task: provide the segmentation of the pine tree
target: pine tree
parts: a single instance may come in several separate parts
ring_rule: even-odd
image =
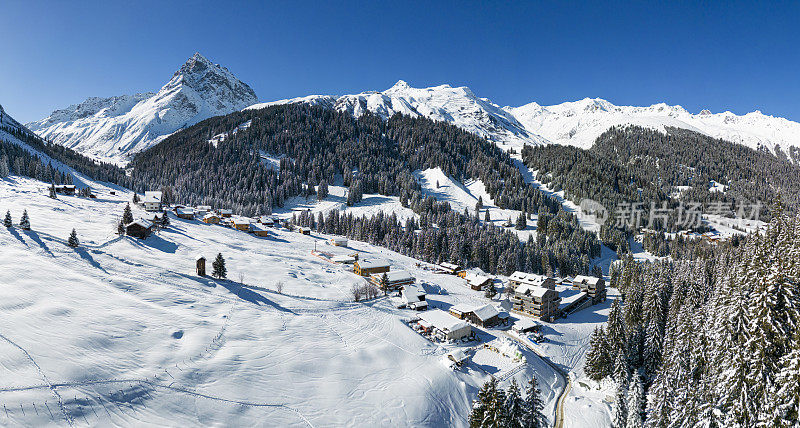
[[[53,199],[57,199],[56,191],[55,189],[55,185],[51,183],[51,185],[49,191],[49,197]]]
[[[496,288],[493,283],[490,283],[486,288],[484,292],[484,296],[487,298],[491,299],[498,294]]]
[[[137,193],[134,193],[133,196],[132,201],[134,204],[138,204],[140,202],[140,198],[139,198]]]
[[[602,327],[597,327],[594,331],[590,341],[590,349],[586,352],[585,370],[586,374],[592,379],[596,381],[600,381],[613,373],[613,362],[605,333]]]
[[[626,428],[643,428],[643,423],[641,411],[644,403],[644,392],[641,378],[638,374],[634,372],[629,393],[627,399],[627,419]]]
[[[219,279],[223,279],[226,278],[227,271],[224,258],[219,252],[215,259],[212,263],[212,276],[213,276]]]
[[[381,275],[380,280],[380,286],[385,295],[387,294],[388,290],[388,276],[386,272],[385,272]]]
[[[473,409],[469,418],[469,424],[471,428],[488,428],[498,426],[493,424],[497,417],[496,412],[496,403],[498,395],[498,381],[492,376],[483,386],[479,392],[476,400],[473,404]]]
[[[625,428],[627,423],[627,405],[626,401],[627,395],[627,385],[623,384],[618,384],[616,389],[615,398],[612,408],[612,428]]]
[[[127,225],[133,222],[134,220],[130,204],[126,204],[126,208],[125,206],[123,213],[122,220],[123,225]]]
[[[323,179],[320,183],[318,187],[317,194],[317,199],[321,201],[321,200],[325,199],[328,195],[329,190],[327,181]]]
[[[526,215],[523,211],[517,218],[515,228],[518,230],[525,230],[527,227]]]
[[[169,227],[170,223],[169,217],[167,213],[165,212],[161,218],[160,226],[163,228],[165,228]]]
[[[485,211],[484,222],[489,223],[491,222],[490,212],[488,209]]]
[[[507,420],[504,426],[508,428],[526,428],[525,423],[526,410],[525,407],[525,402],[521,395],[521,391],[515,379],[512,379],[511,384],[506,394],[504,407],[506,412]]]
[[[547,419],[543,413],[544,405],[535,375],[533,375],[526,386],[526,395],[524,403],[524,409],[525,413],[523,426],[527,428],[543,428],[547,426]]]
[[[72,247],[73,248],[77,248],[79,245],[79,240],[77,236],[76,230],[73,228],[71,233],[68,239],[68,246]]]
[[[29,217],[27,213],[27,210],[24,210],[23,214],[20,221],[20,227],[24,230],[30,230],[31,228]]]
[[[11,228],[13,225],[12,216],[11,218],[10,209],[6,214],[4,220],[4,226],[7,228]]]

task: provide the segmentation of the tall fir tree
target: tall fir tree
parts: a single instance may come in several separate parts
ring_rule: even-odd
[[[225,260],[221,253],[218,253],[215,259],[212,263],[212,276],[213,276],[219,279],[226,279],[227,271]]]
[[[30,230],[31,228],[30,220],[27,211],[28,210],[24,210],[19,225],[20,223],[20,227],[24,230]]]
[[[6,214],[4,218],[4,226],[7,228],[11,228],[13,225],[12,216],[11,218],[10,209]]]

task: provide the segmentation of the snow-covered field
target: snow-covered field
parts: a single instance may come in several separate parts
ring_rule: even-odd
[[[323,236],[305,236],[277,228],[267,239],[226,228],[173,218],[171,227],[145,240],[116,237],[114,224],[131,194],[110,195],[108,188],[96,186],[97,200],[63,196],[55,200],[47,198],[45,183],[14,177],[0,182],[0,211],[11,210],[16,223],[25,208],[31,217],[32,231],[0,228],[3,256],[0,260],[0,398],[1,425],[132,425],[425,426],[464,426],[474,394],[491,373],[507,382],[511,377],[523,381],[535,373],[542,385],[547,414],[553,421],[556,401],[565,384],[561,377],[527,348],[523,367],[482,352],[477,360],[456,373],[440,362],[453,345],[434,344],[413,331],[403,322],[415,314],[396,308],[395,298],[381,298],[365,303],[353,303],[349,290],[363,279],[310,253],[313,248],[327,245]],[[362,258],[388,260],[394,269],[407,269],[427,288],[431,306],[445,309],[453,304],[487,302],[482,293],[471,290],[457,277],[435,274],[418,261],[381,248],[351,241],[349,248],[325,247],[325,251],[343,255],[358,250]],[[197,254],[210,258],[220,251],[227,260],[229,282],[195,276],[194,264]],[[73,226],[81,239],[81,247],[73,250],[64,243]],[[576,338],[554,354],[572,355],[583,344]],[[500,331],[479,331],[483,342],[499,337]]]

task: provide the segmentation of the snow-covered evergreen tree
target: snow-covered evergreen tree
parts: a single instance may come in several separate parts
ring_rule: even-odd
[[[76,248],[79,246],[79,240],[77,236],[76,230],[73,228],[67,242],[69,247]]]
[[[506,410],[507,420],[504,426],[508,428],[526,428],[525,422],[526,418],[525,400],[523,399],[520,388],[515,379],[513,378],[506,394],[504,406]]]
[[[20,221],[20,227],[24,230],[30,230],[31,228],[29,217],[27,211],[28,210],[24,210]]]
[[[628,428],[643,428],[642,412],[641,414],[644,402],[644,394],[642,380],[638,373],[634,372],[631,381],[626,404],[627,412],[627,421],[625,427]]]
[[[10,210],[8,210],[4,218],[4,226],[7,228],[11,228],[13,225],[12,216],[11,218]]]
[[[538,382],[534,374],[528,382],[525,389],[525,399],[524,403],[525,415],[524,426],[527,428],[543,428],[547,426],[547,419],[543,413],[544,405],[543,401],[541,397],[541,392],[538,386]]]
[[[227,272],[225,260],[221,253],[218,253],[215,259],[212,263],[212,276],[217,278],[222,279],[226,278]]]

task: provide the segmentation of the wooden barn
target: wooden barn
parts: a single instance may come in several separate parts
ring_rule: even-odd
[[[211,224],[219,224],[221,219],[220,218],[217,214],[211,213],[209,213],[204,216],[202,220],[204,223]]]
[[[153,223],[147,220],[143,219],[138,219],[126,225],[125,228],[126,234],[140,239],[144,239],[148,237],[153,231],[154,227]]]
[[[259,223],[254,223],[250,224],[250,232],[251,232],[256,236],[263,237],[267,237],[269,233],[268,231],[269,227],[263,224]]]

